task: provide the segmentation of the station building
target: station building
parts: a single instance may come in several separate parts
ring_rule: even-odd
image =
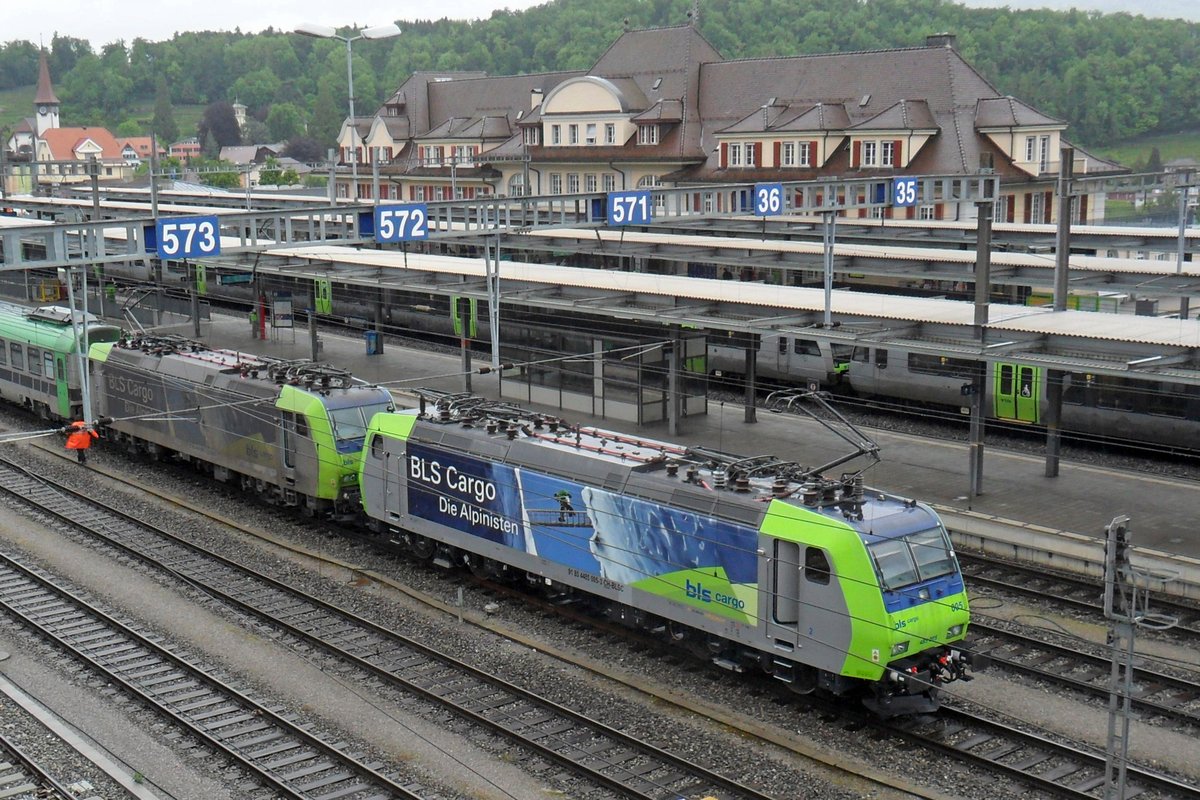
[[[790,57],[726,60],[693,26],[625,31],[588,70],[493,77],[478,72],[419,72],[411,75],[372,116],[345,121],[339,134],[340,162],[358,161],[358,185],[352,188],[349,170],[338,176],[339,197],[409,201],[468,199],[488,195],[571,194],[644,188],[819,179],[823,177],[976,174],[983,167],[1000,174],[1004,189],[993,214],[997,221],[1051,223],[1057,218],[1052,198],[1067,124],[999,91],[959,54],[952,34],[929,36],[922,47]],[[897,212],[886,208],[873,213],[919,219],[971,219],[976,213],[973,203],[946,200]],[[1120,172],[1122,168],[1076,148],[1073,166],[1075,176]],[[1097,222],[1104,217],[1103,194],[1079,197],[1072,211],[1077,222]],[[720,212],[721,197],[698,188],[694,201],[698,212]]]

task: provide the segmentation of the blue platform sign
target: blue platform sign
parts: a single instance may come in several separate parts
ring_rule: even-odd
[[[754,215],[759,216],[774,216],[782,213],[784,201],[783,188],[781,183],[755,183],[753,194],[754,202]]]
[[[894,178],[892,186],[892,202],[894,206],[902,207],[913,206],[917,204],[918,200],[918,179],[913,177]]]
[[[427,239],[429,234],[427,205],[423,203],[412,203],[410,204],[386,205],[376,206],[374,213],[374,237],[377,242],[386,243]]]
[[[607,222],[610,226],[647,224],[651,222],[652,210],[651,192],[646,190],[611,192],[607,194]]]
[[[219,255],[221,251],[218,218],[213,216],[171,218],[158,220],[155,227],[155,241],[158,257],[165,259],[184,259]]]

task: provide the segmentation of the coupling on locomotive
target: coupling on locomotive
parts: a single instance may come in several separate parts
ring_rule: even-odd
[[[179,459],[275,504],[360,523],[415,557],[541,587],[567,599],[582,599],[610,617],[655,633],[734,672],[762,670],[800,694],[820,690],[861,699],[884,715],[936,710],[940,686],[968,676],[969,659],[962,646],[971,619],[963,579],[945,528],[929,505],[865,487],[860,472],[825,478],[824,470],[773,456],[746,457],[569,423],[557,417],[471,395],[421,394],[421,408],[396,411],[391,393],[331,366],[216,349],[176,336],[128,335],[97,323],[89,355],[94,416],[112,418],[103,438],[150,457]],[[73,417],[78,410],[78,375],[67,368],[66,320],[46,314],[25,320],[24,348],[49,351],[44,375],[45,414]],[[16,342],[18,327],[9,323],[6,336]]]

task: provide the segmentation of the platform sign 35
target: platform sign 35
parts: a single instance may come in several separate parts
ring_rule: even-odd
[[[918,179],[913,177],[894,178],[892,186],[892,202],[894,206],[904,207],[916,205],[918,200]]]

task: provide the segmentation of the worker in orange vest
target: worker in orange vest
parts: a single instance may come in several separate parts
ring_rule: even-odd
[[[78,420],[61,429],[61,433],[67,434],[66,449],[76,451],[78,462],[85,465],[87,458],[87,451],[91,446],[93,439],[98,438],[98,433],[84,421]]]

